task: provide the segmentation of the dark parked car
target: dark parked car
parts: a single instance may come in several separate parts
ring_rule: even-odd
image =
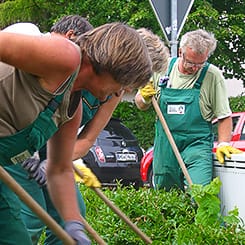
[[[89,167],[98,178],[102,184],[109,183],[116,183],[116,180],[121,182],[123,185],[133,184],[137,187],[141,186],[143,182],[142,181],[140,175],[140,162],[143,156],[143,149],[140,147],[136,138],[133,134],[120,120],[115,118],[111,118],[109,122],[106,126],[101,132],[97,138],[96,141],[89,151],[87,155],[83,159],[84,163]]]
[[[242,150],[245,151],[245,112],[235,112],[237,113],[232,113],[233,128],[232,133],[232,138],[230,144],[234,147]],[[144,182],[149,183],[151,187],[152,185],[152,171],[153,151],[153,147],[152,147],[147,150],[147,151],[141,161],[141,165],[140,170],[143,183]],[[213,152],[216,152],[218,135],[218,123],[217,119],[212,122],[213,123],[214,143]]]

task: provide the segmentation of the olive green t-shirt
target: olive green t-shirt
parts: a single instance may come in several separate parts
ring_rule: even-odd
[[[69,108],[71,101],[71,89],[75,79],[70,83],[64,82],[60,87],[59,92],[51,93],[43,88],[42,87],[37,76],[27,73],[1,62],[0,63],[0,96],[1,100],[0,107],[0,137],[4,137],[15,133],[26,127],[35,120],[40,112],[44,110],[50,100],[58,94],[65,92],[64,97],[60,105],[57,109],[53,116],[53,119],[57,127],[59,127],[74,116],[69,116]]]
[[[71,75],[71,83],[69,83],[68,79],[58,88],[56,92],[51,93],[43,88],[42,87],[37,76],[27,73],[7,64],[0,62],[0,96],[1,100],[0,107],[0,137],[11,135],[26,127],[35,120],[40,112],[44,110],[50,100],[57,95],[62,93],[65,91],[64,97],[60,105],[53,116],[53,120],[58,128],[73,117],[73,113],[76,108],[80,98],[79,92],[71,94],[71,89],[75,80],[76,74]],[[20,33],[37,36],[44,35],[39,31],[38,27],[31,23],[16,23],[4,29],[3,31],[15,33]],[[80,53],[80,48],[74,44],[77,47]],[[50,33],[46,33],[45,35],[50,35]],[[79,66],[77,70],[78,72]]]

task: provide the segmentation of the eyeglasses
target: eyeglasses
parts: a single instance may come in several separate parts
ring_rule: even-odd
[[[201,63],[194,63],[189,61],[185,58],[185,54],[183,52],[183,58],[184,64],[188,67],[192,68],[193,67],[201,68],[205,66],[206,64],[207,59],[205,62]]]

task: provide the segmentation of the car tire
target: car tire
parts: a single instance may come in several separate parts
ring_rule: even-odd
[[[153,172],[152,167],[148,172],[148,181],[150,188],[154,188],[153,181]]]
[[[121,183],[123,187],[131,185],[137,190],[139,190],[140,187],[143,187],[143,181],[141,180],[131,180],[133,181],[126,180],[122,180]]]
[[[134,188],[137,190],[139,190],[140,187],[143,187],[143,181],[141,180],[136,180],[134,183]]]

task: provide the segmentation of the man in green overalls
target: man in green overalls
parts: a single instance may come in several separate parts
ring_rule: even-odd
[[[195,31],[189,32],[182,36],[180,43],[179,54],[179,58],[174,58],[170,59],[168,69],[165,76],[160,75],[154,81],[154,85],[148,84],[145,88],[140,89],[136,97],[136,102],[139,108],[144,109],[149,106],[152,96],[156,94],[156,90],[160,90],[158,100],[161,111],[166,121],[187,169],[193,183],[205,185],[211,182],[213,172],[212,153],[213,141],[211,121],[217,117],[219,121],[218,137],[219,143],[218,151],[219,160],[223,163],[225,154],[238,153],[242,152],[228,145],[231,138],[232,125],[231,112],[223,76],[217,67],[207,62],[208,58],[216,48],[216,40],[213,35],[200,29]],[[163,188],[169,190],[173,187],[177,187],[183,190],[187,183],[159,119],[156,120],[153,162],[154,185],[156,189]]]
[[[81,90],[87,90],[101,101],[105,100],[109,95],[120,94],[123,89],[140,87],[147,83],[151,75],[151,62],[146,47],[138,34],[133,28],[121,23],[111,23],[96,28],[81,35],[76,40],[76,44],[64,38],[56,36],[33,36],[0,31],[0,95],[2,102],[0,106],[0,165],[5,166],[13,164],[19,164],[29,158],[47,142],[47,186],[51,199],[65,223],[64,228],[78,244],[91,244],[85,233],[81,220],[74,185],[74,178],[72,164],[72,154],[77,135],[77,131],[81,121],[82,106],[80,102]],[[24,223],[20,216],[20,208],[18,198],[0,181],[0,244],[32,244]],[[128,50],[132,53],[129,57]]]
[[[112,96],[109,100],[102,103],[97,99],[88,91],[82,91],[83,111],[83,115],[81,125],[83,129],[79,135],[75,145],[75,150],[73,155],[73,159],[80,158],[89,150],[101,129],[103,129],[106,124],[109,120],[114,109],[119,102],[121,97]],[[46,175],[44,165],[46,165],[46,147],[43,147],[39,152],[40,160],[36,159],[28,162],[27,170],[33,169],[27,173],[23,168],[22,172],[19,168],[21,176],[18,180],[28,191],[34,194],[33,198],[44,206],[49,214],[62,226],[65,225],[57,212],[50,199],[46,186]],[[22,216],[32,239],[33,244],[37,244],[41,234],[44,228],[44,224],[39,219],[25,204],[22,204]],[[86,176],[86,180],[82,179],[85,185],[96,188],[100,187],[100,183],[91,171],[90,169],[85,166],[76,165],[76,160],[74,163],[83,173]],[[44,244],[49,245],[62,245],[62,243],[48,227],[46,229],[46,235]],[[77,185],[76,187],[78,200],[81,213],[85,218],[85,205],[81,194]],[[34,180],[28,180],[28,173]],[[76,176],[77,181],[81,181],[81,179]],[[44,198],[45,203],[42,203],[42,198]],[[14,174],[18,176],[18,172]],[[97,123],[98,119],[100,123]]]
[[[53,205],[50,199],[46,186],[42,188],[35,181],[30,179],[29,173],[23,168],[19,165],[13,165],[5,167],[5,168],[11,175],[32,197],[36,201],[61,225],[64,225]],[[62,35],[67,38],[72,39],[81,34],[94,28],[86,19],[80,16],[76,15],[71,15],[69,16],[65,16],[59,21],[51,28],[51,32],[60,35]],[[21,215],[29,233],[33,244],[37,244],[44,227],[44,225],[40,219],[23,203],[21,201]],[[6,27],[4,30],[5,31],[16,33],[21,33],[31,35],[43,35],[38,28],[38,27],[30,23],[19,23]],[[76,185],[77,197],[81,214],[85,217],[85,205],[83,199],[79,190]],[[95,108],[99,101],[88,92],[84,90],[84,97],[88,97],[87,100],[94,103]],[[56,241],[58,245],[62,242],[58,239],[48,229],[47,232],[48,234],[52,234],[52,238],[50,240],[47,234],[47,241],[51,240],[53,245]],[[83,111],[83,121],[88,119],[86,112],[86,104]],[[45,155],[42,160],[46,159],[46,144],[43,151]],[[33,169],[34,166],[29,164],[29,167]],[[89,115],[93,112],[95,114],[94,110],[89,110],[91,111]],[[41,178],[40,174],[35,178]],[[51,244],[48,242],[44,241],[47,244]],[[44,35],[51,35],[48,33]],[[42,167],[43,170],[43,164]],[[46,181],[46,175],[45,178]]]
[[[74,148],[73,159],[78,159],[85,155],[96,139],[101,130],[105,127],[118,103],[120,102],[122,96],[111,96],[105,101],[101,102],[90,93],[87,91],[82,91],[83,114],[81,126],[85,125],[82,131],[79,135]],[[36,244],[44,227],[41,221],[24,205],[22,205],[22,215],[32,238],[33,244]],[[22,177],[22,184],[29,186],[29,191],[35,196],[42,189],[46,207],[48,212],[59,224],[63,225],[61,219],[50,201],[45,185],[40,189],[34,180],[24,180]],[[29,174],[42,186],[46,179],[45,174],[42,168],[36,168],[34,165],[38,163],[35,161],[31,163],[29,161],[27,169],[35,169]],[[52,232],[47,227],[46,232],[46,238],[44,244],[48,244],[57,245],[61,243]],[[161,58],[162,64],[158,59],[158,64],[153,68],[161,70],[163,65],[166,65],[167,60],[165,52],[167,47],[161,51],[162,46],[158,45],[158,49],[163,57]],[[94,181],[93,177],[86,169],[79,167],[83,171],[88,172],[90,185],[94,187],[98,187],[98,182]],[[82,198],[79,191],[77,191],[81,211],[84,215],[84,206]],[[46,158],[46,150],[44,147],[39,153],[41,161]],[[61,32],[59,26],[59,22],[55,24],[56,28],[52,28],[56,33]],[[138,30],[141,36],[146,36],[147,32],[143,29]],[[149,43],[149,46],[151,46],[159,40],[152,39]],[[67,23],[60,23],[64,26],[69,26]],[[72,23],[77,24],[77,21],[72,21]],[[24,173],[26,179],[28,173]],[[66,22],[68,21],[67,18],[66,16]],[[24,169],[20,172],[23,173]],[[39,199],[39,203],[42,203]]]

